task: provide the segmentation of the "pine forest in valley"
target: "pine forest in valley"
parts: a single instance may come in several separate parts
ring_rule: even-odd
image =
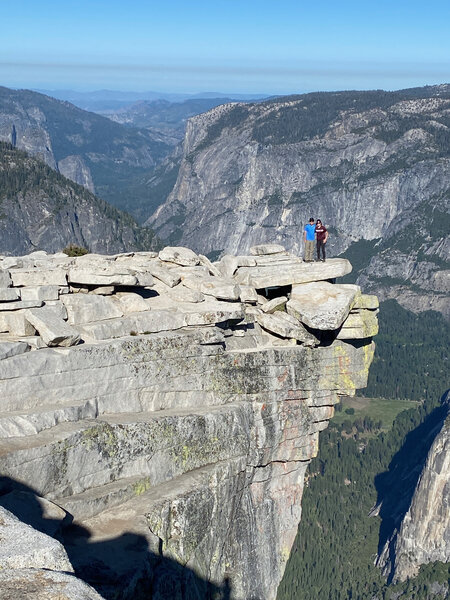
[[[448,369],[448,350],[446,342],[450,337],[450,324],[439,314],[431,311],[416,315],[402,308],[391,299],[380,306],[380,332],[376,339],[376,354],[370,371],[368,387],[359,393],[369,400],[359,398],[343,402],[327,430],[321,433],[318,456],[311,462],[302,500],[302,518],[285,574],[278,591],[277,600],[346,599],[375,600],[425,600],[449,598],[450,563],[432,563],[422,566],[417,577],[401,583],[389,584],[374,562],[389,525],[389,515],[369,516],[375,506],[387,495],[391,494],[390,502],[396,502],[395,494],[402,494],[402,488],[393,486],[388,474],[398,465],[406,469],[414,469],[417,463],[424,460],[428,449],[421,444],[426,432],[442,419],[441,397],[444,393]]]

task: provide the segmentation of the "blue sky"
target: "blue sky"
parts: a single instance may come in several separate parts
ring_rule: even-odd
[[[0,21],[2,25],[0,40],[0,84],[11,87],[90,90],[105,88],[121,90],[184,92],[214,91],[242,93],[289,93],[319,90],[350,89],[396,89],[450,81],[450,2],[438,0],[425,2],[396,0],[323,1],[259,0],[161,1],[121,0],[0,0]]]

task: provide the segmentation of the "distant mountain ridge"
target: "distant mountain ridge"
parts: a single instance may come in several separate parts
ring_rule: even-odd
[[[201,92],[192,94],[186,93],[179,93],[148,91],[139,92],[135,91],[103,90],[86,91],[66,90],[50,90],[36,89],[35,91],[52,97],[61,100],[68,101],[85,110],[96,112],[101,112],[115,110],[132,105],[134,103],[144,101],[153,101],[164,100],[173,103],[177,103],[189,100],[193,100],[217,98],[231,98],[236,101],[253,101],[268,97],[270,94],[250,94],[213,92]]]
[[[173,143],[165,139],[164,135],[147,130],[125,127],[99,115],[82,110],[69,103],[27,90],[16,90],[0,87],[0,139],[41,158],[52,168],[95,193],[112,204],[124,210],[133,210],[133,203],[145,202],[148,192],[146,181],[155,167],[172,151]]]
[[[360,280],[384,298],[394,296],[413,310],[437,309],[450,317],[447,295],[450,290],[449,196],[450,192],[450,84],[436,86],[391,92],[382,91],[318,93],[272,99],[259,103],[222,105],[189,120],[178,179],[170,196],[148,221],[162,237],[214,256],[224,253],[245,253],[251,245],[266,242],[279,242],[295,252],[302,252],[302,229],[309,216],[320,217],[330,228],[329,252],[335,255],[354,248],[353,264],[360,262]]]
[[[50,252],[58,252],[71,243],[85,247],[92,252],[101,253],[113,253],[136,250],[148,250],[157,245],[157,241],[150,229],[138,227],[132,217],[114,208],[88,191],[83,187],[72,182],[53,170],[43,162],[4,142],[0,142],[0,254],[13,255],[21,255],[37,250],[44,250]]]
[[[162,131],[168,136],[173,135],[176,142],[180,141],[184,138],[186,123],[187,119],[199,114],[203,113],[222,104],[233,102],[233,99],[225,97],[216,97],[218,98],[198,99],[188,99],[181,102],[170,102],[164,99],[160,99],[151,101],[143,100],[121,109],[104,114],[114,121],[125,125],[142,128],[150,128]]]

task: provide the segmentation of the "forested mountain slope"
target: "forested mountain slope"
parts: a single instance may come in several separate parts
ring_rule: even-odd
[[[49,252],[57,252],[72,243],[85,247],[93,252],[115,253],[127,250],[150,249],[156,242],[151,229],[138,227],[132,217],[114,208],[85,189],[56,172],[43,162],[19,150],[4,142],[0,142],[0,253],[21,255],[36,250],[45,250]]]
[[[324,221],[330,228],[329,252],[336,255],[359,243],[354,252],[366,270],[359,281],[367,287],[372,285],[382,297],[394,297],[415,310],[437,309],[450,316],[445,296],[449,289],[449,263],[450,245],[448,240],[450,179],[450,85],[394,91],[318,93],[274,99],[257,104],[236,103],[221,106],[189,120],[178,181],[168,199],[149,220],[161,236],[211,254],[246,252],[251,245],[263,242],[279,242],[296,252],[300,252],[303,225],[311,215]]]
[[[146,203],[148,192],[147,180],[154,168],[172,151],[173,143],[160,133],[123,126],[97,114],[87,112],[68,103],[28,90],[16,90],[0,87],[0,139],[43,159],[50,167],[83,186],[119,208],[133,212],[135,207]]]

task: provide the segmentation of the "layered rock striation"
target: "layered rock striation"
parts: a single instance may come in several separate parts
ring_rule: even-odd
[[[321,218],[331,232],[327,247],[334,256],[359,241],[353,252],[355,267],[364,272],[359,282],[364,288],[398,300],[407,308],[414,310],[436,309],[450,317],[447,299],[450,282],[448,227],[449,201],[449,130],[450,96],[448,85],[394,92],[345,92],[283,97],[252,104],[229,103],[192,118],[188,123],[178,179],[170,195],[148,221],[162,238],[188,245],[203,253],[246,253],[251,245],[267,241],[281,243],[297,254],[302,248],[302,230],[309,217]]]
[[[317,454],[319,432],[326,427],[340,395],[350,395],[365,385],[374,347],[371,337],[377,333],[377,298],[362,294],[358,286],[331,283],[351,270],[350,262],[340,259],[308,264],[278,246],[257,246],[247,256],[226,256],[216,264],[186,248],[166,248],[159,253],[130,253],[111,256],[89,255],[77,258],[37,253],[22,258],[0,258],[0,399],[0,503],[9,508],[18,504],[6,499],[21,490],[63,511],[56,536],[63,542],[77,576],[94,585],[104,598],[186,598],[195,593],[200,598],[274,599],[300,520],[304,475],[310,459]],[[48,526],[47,508],[38,512],[35,527]]]

